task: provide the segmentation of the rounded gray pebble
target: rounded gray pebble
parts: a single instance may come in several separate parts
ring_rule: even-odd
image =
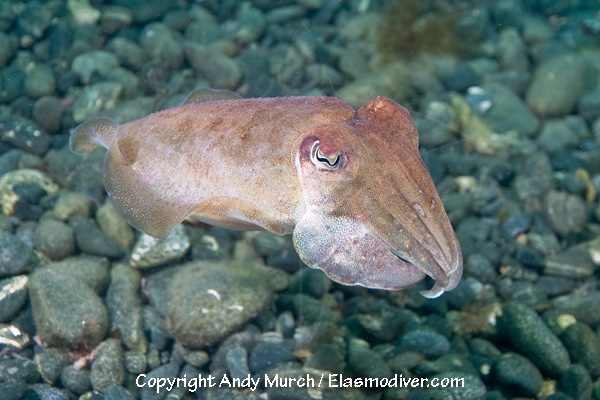
[[[434,331],[428,330],[415,330],[405,334],[399,339],[398,344],[402,349],[416,351],[422,354],[429,359],[434,359],[439,357],[448,352],[450,348],[450,344],[447,338]]]
[[[498,329],[514,348],[522,354],[526,356],[539,368],[542,373],[551,377],[560,376],[571,364],[568,352],[562,343],[537,314],[531,308],[515,302],[508,302],[502,306],[502,315],[498,320]]]
[[[20,275],[0,280],[0,322],[8,321],[12,317],[21,309],[27,299],[27,287],[28,277],[25,275]]]
[[[29,248],[20,240],[15,236],[9,233],[0,230],[0,260],[3,260],[0,264],[0,277],[17,275],[28,272],[28,271],[31,266],[32,254]]]
[[[39,64],[26,72],[24,86],[25,84],[25,90],[28,95],[33,98],[38,98],[44,96],[48,96],[53,95],[56,84],[53,72],[51,68],[43,64]]]
[[[63,369],[60,377],[62,385],[67,389],[76,394],[80,395],[90,390],[91,390],[90,374],[89,370],[83,369],[75,369],[72,365],[68,365]]]
[[[53,96],[45,96],[38,99],[34,104],[32,114],[34,121],[45,130],[49,133],[56,133],[60,129],[62,114],[62,109],[60,99]]]
[[[581,364],[573,364],[561,377],[558,382],[557,387],[560,390],[573,398],[578,400],[591,399],[592,395],[593,383],[587,370]]]
[[[584,80],[586,69],[585,61],[580,56],[573,54],[565,54],[567,55],[558,56],[544,62],[536,68],[532,81],[526,94],[526,101],[529,107],[540,116],[545,117],[558,117],[563,116],[572,111],[579,99],[585,87],[585,80]]]
[[[62,274],[49,268],[43,268],[30,275],[29,290],[30,299],[38,334],[45,346],[65,347],[75,349],[82,346],[93,348],[103,339],[108,327],[108,317],[102,301],[88,286],[76,279]]]
[[[91,367],[90,378],[91,383],[94,390],[101,392],[112,386],[120,386],[123,382],[125,378],[125,373],[123,359],[123,354],[120,342],[115,339],[108,339],[100,344],[98,348],[98,354]]]
[[[35,248],[40,251],[53,260],[63,259],[72,253],[75,247],[75,240],[72,228],[60,221],[52,219],[45,219],[40,222],[36,228],[34,233],[33,242]]]
[[[600,339],[589,326],[580,322],[576,322],[568,327],[560,334],[560,338],[567,349],[571,358],[587,368],[592,378],[596,379],[600,377]]]
[[[74,231],[77,247],[83,252],[93,255],[102,256],[112,258],[117,258],[122,256],[123,252],[113,240],[102,233],[93,220],[80,217],[73,217],[71,220],[71,225]]]
[[[543,381],[543,377],[537,368],[527,358],[515,353],[505,353],[495,363],[493,367],[495,381],[507,392],[515,396],[534,397],[538,394],[542,387]]]

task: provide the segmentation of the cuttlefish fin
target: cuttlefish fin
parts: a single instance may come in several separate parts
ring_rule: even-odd
[[[118,147],[120,143],[117,141],[106,155],[104,180],[106,189],[116,210],[129,224],[151,236],[161,239],[166,238],[175,226],[188,216],[191,208],[190,204],[183,204],[173,199],[169,199],[165,191],[151,186],[139,176],[132,167],[127,157],[127,152],[120,151]]]
[[[205,88],[203,89],[198,89],[191,92],[181,105],[185,105],[195,103],[202,103],[214,101],[225,100],[229,100],[240,99],[243,97],[238,94],[234,92],[225,89],[221,90]]]
[[[116,136],[119,127],[118,123],[111,119],[103,117],[91,119],[80,125],[74,130],[70,137],[69,143],[71,151],[80,155],[89,152],[98,146],[102,146],[108,149]]]

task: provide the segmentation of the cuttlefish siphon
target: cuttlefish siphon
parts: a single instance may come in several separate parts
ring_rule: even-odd
[[[344,284],[383,289],[401,289],[414,285],[428,275],[436,281],[432,289],[420,293],[431,299],[456,286],[462,274],[462,257],[459,244],[431,178],[418,152],[418,133],[407,110],[390,99],[379,97],[372,99],[356,111],[344,101],[329,97],[296,97],[243,99],[234,93],[204,89],[193,92],[182,106],[154,113],[144,118],[121,125],[106,117],[89,120],[75,129],[70,140],[71,150],[81,155],[100,145],[108,149],[104,166],[105,187],[117,211],[133,226],[154,237],[165,238],[177,224],[189,216],[211,225],[240,230],[265,230],[281,235],[292,233],[295,249],[308,266],[321,269],[333,280]]]

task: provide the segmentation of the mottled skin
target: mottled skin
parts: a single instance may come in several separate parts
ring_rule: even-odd
[[[130,224],[153,236],[165,238],[174,226],[190,215],[210,224],[233,229],[265,229],[278,234],[292,234],[296,250],[306,264],[324,270],[331,279],[345,284],[387,289],[400,289],[413,285],[429,274],[436,282],[434,288],[422,293],[429,298],[455,287],[462,273],[462,258],[458,243],[433,183],[418,153],[418,135],[407,110],[383,96],[371,100],[357,111],[341,100],[325,97],[304,97],[214,100],[214,92],[201,91],[193,94],[187,104],[122,125],[105,118],[91,120],[77,128],[71,139],[72,150],[81,153],[100,145],[108,148],[105,164],[105,186],[117,209]]]

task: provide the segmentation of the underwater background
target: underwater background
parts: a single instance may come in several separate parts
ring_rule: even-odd
[[[33,399],[385,399],[600,399],[600,99],[600,2],[596,0],[345,0],[256,0],[250,1],[76,0],[22,1],[0,0],[0,400]],[[436,299],[424,299],[418,292],[432,286],[431,279],[404,291],[372,290],[333,283],[320,271],[307,268],[294,251],[290,236],[226,230],[187,221],[162,243],[131,228],[116,212],[106,197],[102,178],[103,148],[82,157],[70,152],[67,138],[74,127],[92,117],[107,116],[121,124],[180,104],[192,90],[205,87],[234,90],[244,97],[323,95],[339,97],[357,108],[375,96],[386,96],[410,109],[420,135],[420,149],[461,244],[465,269],[458,287]],[[462,379],[463,386],[332,387],[329,375],[338,379],[389,379],[395,378]],[[201,376],[223,379],[261,378],[256,387],[192,387],[189,378]],[[266,385],[265,375],[278,378],[326,377],[323,385]],[[189,384],[157,390],[159,379],[187,378]]]

